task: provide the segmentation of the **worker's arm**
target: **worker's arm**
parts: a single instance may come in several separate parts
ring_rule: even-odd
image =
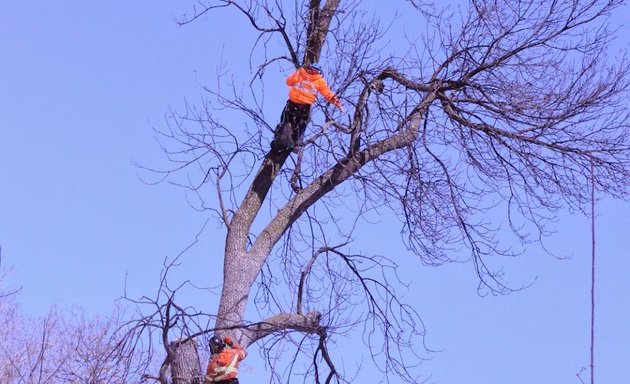
[[[242,348],[239,344],[234,344],[232,348],[237,349],[239,358],[239,360],[243,360],[247,355],[247,354],[246,350]]]
[[[344,111],[339,100],[329,87],[323,77],[322,77],[314,82],[315,87],[316,87],[320,94],[326,98],[328,102],[334,105],[338,108],[343,112]]]
[[[208,365],[207,365],[205,377],[204,384],[210,384],[214,382],[215,375],[214,371],[214,367],[216,364],[216,356],[212,356],[208,362]]]
[[[247,355],[247,353],[244,348],[243,348],[238,344],[233,342],[232,338],[229,335],[224,337],[224,341],[227,345],[236,350],[240,360],[244,359]]]

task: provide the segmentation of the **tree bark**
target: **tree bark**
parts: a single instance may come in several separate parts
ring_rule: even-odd
[[[170,347],[173,352],[171,367],[172,384],[203,384],[203,376],[200,359],[197,350],[197,341],[194,339],[186,339],[183,341],[177,340],[170,343]]]

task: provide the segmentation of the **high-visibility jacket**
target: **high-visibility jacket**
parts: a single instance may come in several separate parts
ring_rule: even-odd
[[[294,103],[311,105],[316,101],[317,93],[318,92],[330,102],[339,108],[341,108],[341,104],[335,95],[331,90],[324,79],[321,74],[315,71],[309,71],[304,68],[299,68],[286,78],[286,84],[290,86],[288,99]]]
[[[206,384],[214,382],[223,381],[237,378],[238,374],[238,363],[246,357],[247,353],[239,344],[233,344],[231,348],[227,347],[220,352],[213,355],[208,363],[205,379]]]

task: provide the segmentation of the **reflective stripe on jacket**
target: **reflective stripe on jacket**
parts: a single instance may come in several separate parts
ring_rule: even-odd
[[[237,378],[239,362],[244,359],[247,354],[245,350],[238,344],[234,344],[232,348],[227,347],[219,353],[212,356],[208,364],[206,374],[206,382],[212,382],[228,380]]]
[[[331,103],[339,108],[340,104],[334,93],[330,89],[322,75],[316,72],[312,73],[303,68],[299,68],[286,79],[286,84],[290,86],[288,99],[295,103],[311,105],[316,101],[317,93],[318,92]]]

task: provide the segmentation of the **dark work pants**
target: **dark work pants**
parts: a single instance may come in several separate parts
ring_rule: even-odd
[[[239,384],[239,382],[238,378],[233,379],[220,381],[214,382],[217,384]]]
[[[288,100],[281,114],[280,122],[276,128],[272,145],[276,150],[289,149],[301,143],[310,117],[310,105],[306,104],[299,104]]]

